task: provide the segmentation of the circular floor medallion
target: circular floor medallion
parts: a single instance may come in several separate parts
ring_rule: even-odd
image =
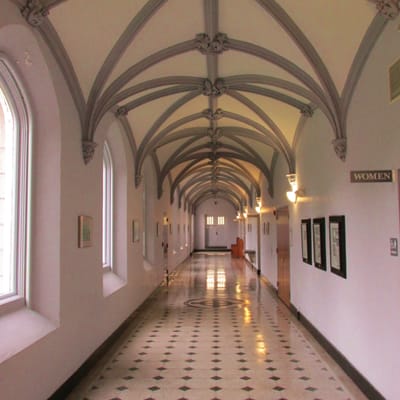
[[[185,302],[185,305],[198,308],[209,308],[207,309],[216,308],[224,308],[237,306],[243,304],[243,300],[232,298],[225,298],[215,297],[213,298],[205,298],[191,299]]]

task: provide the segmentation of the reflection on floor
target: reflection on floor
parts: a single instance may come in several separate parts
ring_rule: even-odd
[[[292,316],[285,306],[278,302],[265,285],[242,260],[232,259],[229,254],[205,253],[194,256],[184,264],[169,285],[160,287],[141,309],[130,328],[113,353],[108,355],[69,397],[70,400],[82,399],[99,400],[271,400],[286,400],[319,399],[329,400],[366,399],[351,382],[310,337]]]

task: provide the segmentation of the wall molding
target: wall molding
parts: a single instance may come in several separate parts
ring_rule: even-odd
[[[300,322],[312,335],[318,342],[337,363],[367,397],[367,398],[377,400],[385,400],[381,393],[354,367],[351,363],[328,339],[291,303],[290,310]]]
[[[159,291],[164,289],[164,280],[153,291],[119,326],[82,364],[47,400],[65,400],[67,397],[81,382],[93,369],[97,363],[107,355],[125,334],[129,333],[131,325],[135,320],[136,316],[152,301],[154,297]]]
[[[260,278],[272,295],[283,305],[288,308],[293,315],[335,361],[349,377],[358,388],[366,395],[368,399],[379,400],[385,400],[381,393],[361,374],[339,350],[314,326],[297,308],[292,302],[289,307],[279,299],[277,289],[269,282],[265,276],[261,276]]]

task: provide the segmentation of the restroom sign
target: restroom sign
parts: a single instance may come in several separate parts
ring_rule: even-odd
[[[389,182],[393,182],[393,175],[392,170],[363,170],[361,171],[350,171],[350,177],[351,183],[370,183]]]

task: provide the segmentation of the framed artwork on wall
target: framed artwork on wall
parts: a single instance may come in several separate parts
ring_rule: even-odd
[[[330,266],[331,272],[344,278],[346,278],[347,274],[346,267],[346,247],[345,224],[345,216],[329,216],[329,229],[330,251]]]
[[[79,248],[90,247],[93,245],[92,240],[93,218],[89,216],[80,215],[79,217],[78,215],[78,246]]]
[[[325,230],[325,218],[314,218],[313,221],[313,239],[314,259],[314,263],[315,267],[320,268],[318,269],[326,270],[326,253]]]
[[[302,252],[302,258],[305,263],[312,265],[312,255],[311,234],[311,219],[305,219],[301,220],[301,230]]]
[[[139,221],[137,220],[133,220],[132,223],[132,241],[135,242],[139,242],[140,240],[140,230]]]

